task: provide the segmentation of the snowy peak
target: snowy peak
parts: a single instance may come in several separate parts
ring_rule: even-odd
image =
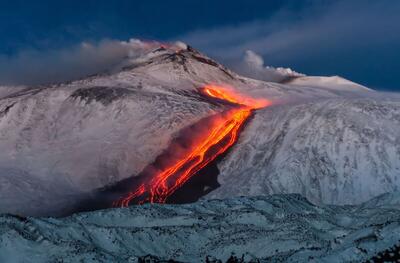
[[[353,91],[371,91],[371,89],[346,79],[339,76],[324,77],[320,76],[299,76],[301,77],[290,78],[286,83],[291,85],[300,86],[304,86],[321,88],[330,90]]]
[[[121,69],[124,71],[132,71],[138,73],[145,73],[161,81],[166,81],[170,82],[187,80],[205,83],[217,81],[221,83],[226,82],[232,82],[233,80],[237,80],[238,76],[222,65],[201,53],[190,46],[181,44],[177,47],[176,45],[171,46],[161,45],[150,52],[138,58],[123,63],[125,64]]]

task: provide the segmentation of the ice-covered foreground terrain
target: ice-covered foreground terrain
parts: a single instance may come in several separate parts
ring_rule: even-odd
[[[384,195],[358,206],[315,206],[299,195],[275,195],[267,197],[240,198],[221,200],[201,201],[193,204],[181,205],[147,205],[97,211],[74,215],[63,219],[43,218],[24,218],[4,215],[0,217],[0,262],[137,262],[140,257],[152,255],[164,260],[172,259],[184,262],[205,262],[206,258],[225,261],[233,255],[239,258],[243,256],[246,262],[255,259],[267,262],[361,262],[400,244],[400,192]]]
[[[97,189],[114,184],[126,178],[137,175],[163,152],[182,129],[206,117],[224,111],[227,106],[201,97],[196,89],[210,83],[227,85],[246,96],[268,98],[275,105],[257,112],[240,137],[238,143],[219,166],[221,188],[211,193],[209,197],[227,197],[239,194],[243,195],[300,192],[314,201],[336,204],[361,202],[381,193],[398,189],[400,185],[399,159],[400,131],[399,100],[375,98],[372,90],[338,77],[310,77],[290,78],[284,83],[265,82],[242,77],[189,47],[160,48],[156,46],[144,51],[142,56],[122,62],[115,70],[73,82],[35,87],[0,87],[0,212],[24,215],[64,215],[72,212],[77,203]]]

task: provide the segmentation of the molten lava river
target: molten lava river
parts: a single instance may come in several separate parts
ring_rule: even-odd
[[[239,132],[246,120],[250,117],[253,110],[269,106],[270,102],[264,99],[255,99],[244,96],[225,88],[214,85],[207,85],[200,89],[203,95],[214,99],[232,104],[233,108],[224,113],[222,117],[212,123],[207,128],[207,133],[199,137],[185,154],[170,164],[166,168],[156,172],[147,180],[138,185],[135,189],[113,204],[116,206],[126,207],[131,203],[140,204],[148,202],[153,203],[165,203],[166,199],[178,189],[184,185],[187,181],[219,156],[224,153],[237,141]]]

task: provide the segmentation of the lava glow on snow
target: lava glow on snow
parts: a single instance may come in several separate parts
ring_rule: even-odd
[[[192,149],[180,159],[177,160],[164,170],[154,174],[148,182],[145,182],[115,203],[115,206],[127,207],[132,202],[139,204],[148,202],[155,203],[165,203],[166,199],[179,188],[185,184],[189,179],[207,165],[229,149],[237,140],[240,129],[251,114],[252,110],[269,106],[270,102],[264,99],[255,99],[247,97],[220,86],[214,85],[206,85],[201,89],[201,93],[206,96],[235,104],[237,106],[230,110],[218,121],[214,123],[209,128],[209,133],[196,143]]]

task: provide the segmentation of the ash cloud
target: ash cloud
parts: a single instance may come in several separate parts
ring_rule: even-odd
[[[111,69],[126,59],[132,59],[159,45],[157,42],[144,42],[136,39],[132,39],[128,41],[103,40],[98,43],[88,43],[84,42],[76,46],[67,49],[46,51],[32,50],[25,50],[13,56],[0,56],[0,85],[33,85],[72,80]]]

